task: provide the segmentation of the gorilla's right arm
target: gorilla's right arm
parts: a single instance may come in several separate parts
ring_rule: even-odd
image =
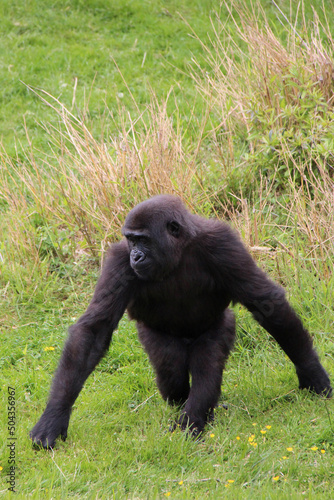
[[[58,435],[66,439],[68,426],[72,407],[87,378],[104,355],[109,346],[113,332],[116,328],[127,306],[134,283],[135,276],[129,264],[129,255],[126,242],[123,241],[112,246],[96,288],[93,298],[84,315],[69,330],[69,336],[64,348],[52,385],[47,406],[39,421],[29,434],[34,443],[45,448],[52,448]]]

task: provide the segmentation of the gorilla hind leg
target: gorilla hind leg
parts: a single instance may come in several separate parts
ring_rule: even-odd
[[[192,435],[197,436],[202,432],[206,423],[213,418],[214,409],[217,405],[221,392],[222,373],[229,354],[233,346],[235,338],[235,322],[233,312],[227,309],[219,325],[209,330],[195,340],[190,347],[189,358],[189,366],[192,377],[192,386],[182,414],[179,421],[182,429],[189,428]]]
[[[137,325],[139,337],[139,339],[148,355],[156,374],[156,380],[158,388],[163,398],[170,404],[183,405],[188,398],[190,390],[187,345],[184,340],[161,333],[153,330],[140,323]]]

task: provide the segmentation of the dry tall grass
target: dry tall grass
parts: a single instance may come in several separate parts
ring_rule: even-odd
[[[203,69],[198,61],[194,60],[194,68],[191,74],[203,96],[208,98],[211,103],[214,98],[216,109],[220,110],[221,123],[219,129],[223,128],[226,133],[232,134],[238,126],[243,125],[250,133],[252,124],[256,118],[256,110],[269,111],[272,119],[282,126],[281,115],[287,105],[291,107],[291,116],[289,122],[284,124],[285,128],[293,125],[296,118],[294,108],[303,106],[303,96],[301,92],[314,92],[319,91],[324,100],[329,106],[334,107],[334,41],[327,21],[326,25],[322,24],[316,11],[311,23],[306,21],[303,11],[301,15],[297,13],[302,23],[301,35],[291,21],[282,16],[282,11],[278,10],[285,25],[288,39],[286,45],[274,34],[261,3],[255,1],[250,9],[247,2],[225,2],[224,3],[235,28],[231,31],[226,19],[221,19],[218,15],[212,19],[213,36],[210,45],[206,45],[198,38],[205,55],[206,64],[211,70]],[[250,142],[251,149],[256,146]]]
[[[334,247],[333,228],[334,185],[331,170],[333,156],[328,135],[334,123],[333,107],[334,73],[334,43],[327,26],[322,26],[315,12],[313,25],[308,29],[305,19],[302,37],[293,25],[286,20],[289,37],[285,46],[274,34],[259,3],[249,11],[244,3],[233,4],[229,11],[234,24],[233,37],[218,16],[212,24],[214,34],[210,47],[198,40],[207,56],[206,67],[211,67],[211,71],[203,71],[197,62],[191,73],[202,95],[219,118],[219,124],[213,128],[211,136],[214,147],[203,150],[209,164],[216,163],[221,180],[203,184],[197,180],[210,171],[210,167],[201,170],[201,176],[197,175],[198,154],[201,149],[204,127],[199,125],[190,148],[182,142],[182,131],[167,112],[167,101],[160,103],[153,95],[149,104],[141,111],[135,103],[136,117],[119,106],[117,133],[97,140],[84,119],[77,118],[56,99],[40,90],[40,97],[53,107],[59,118],[59,126],[44,125],[50,144],[50,151],[38,152],[33,146],[18,153],[16,158],[9,157],[3,149],[0,155],[0,195],[7,201],[6,227],[9,261],[16,265],[31,259],[37,267],[41,259],[41,246],[45,244],[45,232],[50,235],[52,252],[62,259],[67,251],[58,235],[65,229],[71,236],[67,239],[71,257],[88,250],[95,257],[102,253],[107,244],[117,236],[125,215],[132,206],[151,195],[163,192],[175,194],[184,199],[192,208],[213,214],[220,212],[229,216],[255,251],[267,251],[262,243],[278,232],[287,235],[287,244],[279,240],[280,249],[296,256],[301,248],[291,240],[291,235],[301,236],[304,257],[317,272],[326,277],[332,272]],[[269,176],[251,171],[247,183],[258,186],[256,204],[242,195],[243,167],[262,159],[255,154],[269,145],[277,154],[274,172]],[[307,101],[308,111],[305,134],[311,138],[301,156],[296,153],[295,143],[300,125],[299,111],[303,109],[304,96]],[[241,172],[240,190],[230,193],[240,201],[236,211],[220,193],[236,168]],[[289,194],[288,204],[283,206],[274,181],[280,174],[282,166],[286,169],[284,192]],[[242,136],[249,148],[249,156],[240,154],[240,130],[246,131]],[[107,109],[104,121],[113,121],[113,113]],[[270,134],[276,134],[275,147],[270,142]],[[278,223],[275,211],[281,212]],[[261,127],[257,128],[260,114]],[[299,183],[294,182],[298,173]],[[265,132],[269,137],[266,143]]]
[[[128,210],[144,199],[153,195],[166,192],[177,195],[184,199],[190,200],[193,173],[187,164],[187,159],[182,147],[180,135],[172,125],[172,118],[167,115],[167,100],[160,104],[153,95],[150,104],[134,118],[124,109],[118,108],[118,114],[121,123],[116,134],[97,141],[84,121],[77,118],[56,99],[41,90],[40,97],[54,108],[60,119],[58,127],[48,125],[44,126],[50,145],[50,151],[41,153],[35,150],[32,144],[29,151],[20,151],[15,158],[10,158],[3,149],[1,155],[1,179],[2,193],[10,208],[9,213],[16,213],[15,233],[21,232],[18,226],[20,218],[25,220],[29,213],[36,211],[46,219],[58,225],[63,225],[78,235],[93,254],[97,254],[99,244],[104,248],[107,240],[112,240],[120,227]],[[105,120],[114,120],[111,111],[106,110]]]
[[[239,199],[236,214],[231,217],[240,225],[239,211],[244,214],[243,231],[250,246],[258,244],[258,219],[262,220],[261,210],[267,214],[267,222],[272,225],[271,214],[282,202],[279,194],[283,191],[289,194],[289,202],[278,210],[285,212],[286,221],[279,230],[292,232],[295,228],[308,247],[306,257],[318,272],[323,271],[327,276],[332,272],[334,248],[333,228],[334,178],[334,44],[325,10],[323,24],[314,9],[312,20],[306,20],[302,2],[298,4],[296,18],[289,20],[276,4],[277,14],[286,30],[287,41],[283,42],[273,31],[260,2],[254,2],[250,8],[246,2],[223,2],[229,13],[228,19],[217,16],[212,19],[213,35],[208,45],[198,39],[204,53],[205,65],[194,59],[191,70],[191,74],[201,94],[215,111],[218,125],[212,130],[216,164],[221,165],[220,186],[222,200],[227,192],[237,183],[239,191],[232,193]],[[251,210],[242,195],[243,189],[253,185],[251,189],[259,191],[259,209]],[[237,180],[232,186],[230,180],[234,175]],[[219,181],[215,189],[219,193]]]

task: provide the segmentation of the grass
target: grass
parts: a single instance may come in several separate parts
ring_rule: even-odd
[[[89,116],[98,127],[106,105],[117,113],[117,98],[129,108],[131,99],[122,77],[117,69],[118,65],[137,103],[146,104],[150,86],[159,81],[157,88],[160,97],[166,95],[172,85],[178,86],[190,79],[183,74],[192,52],[197,50],[197,43],[189,37],[188,30],[177,13],[181,11],[204,37],[207,29],[209,12],[213,6],[211,1],[189,3],[185,1],[156,2],[131,0],[124,1],[118,0],[64,1],[44,1],[43,8],[34,0],[2,2],[0,7],[2,44],[0,60],[2,70],[0,80],[2,89],[0,119],[0,136],[12,154],[15,140],[22,140],[26,146],[23,115],[36,146],[47,147],[37,123],[54,121],[54,116],[43,104],[22,82],[34,87],[46,89],[61,100],[67,107],[85,115],[90,102]],[[192,88],[187,91],[187,83],[182,90],[189,97],[193,96]]]
[[[329,498],[332,490],[332,462],[333,430],[331,416],[331,402],[299,392],[296,388],[296,379],[291,365],[276,345],[269,341],[265,333],[255,328],[249,316],[238,310],[241,333],[224,378],[222,403],[228,403],[228,411],[221,407],[216,411],[216,422],[209,427],[202,442],[194,442],[178,432],[170,435],[168,428],[176,414],[161,399],[156,390],[153,373],[137,340],[134,326],[123,320],[115,336],[110,352],[90,378],[80,396],[73,412],[68,440],[65,444],[60,442],[54,452],[40,452],[32,449],[27,432],[39,416],[49,385],[51,375],[56,365],[67,324],[79,310],[78,304],[73,300],[63,308],[49,309],[46,322],[42,311],[34,313],[35,323],[28,325],[25,317],[3,350],[2,373],[7,375],[6,383],[15,386],[18,418],[17,432],[18,490],[22,497],[41,498],[114,498],[163,498],[169,491],[175,498],[216,498],[224,494],[233,498],[251,498],[257,494],[262,498],[273,498],[277,495],[296,499],[302,491],[307,498]],[[324,350],[333,355],[332,348],[319,332],[314,339],[324,358]],[[2,428],[6,427],[6,414],[2,412]],[[325,297],[321,294],[317,301],[325,303]],[[312,309],[310,315],[315,322],[317,316]],[[2,394],[5,407],[6,392],[5,387]],[[330,358],[323,359],[328,369]],[[45,352],[45,347],[56,347]]]
[[[333,39],[326,19],[331,19],[332,10],[312,12],[311,3],[305,0],[298,8],[281,1],[282,15],[273,3],[224,3],[217,18],[214,2],[99,2],[27,2],[13,1],[0,4],[3,51],[0,56],[2,85],[0,179],[0,245],[1,417],[0,491],[6,499],[8,465],[7,430],[8,385],[15,388],[16,414],[16,486],[18,498],[243,498],[332,498],[334,441],[333,402],[299,391],[293,367],[278,347],[241,307],[235,306],[239,339],[225,371],[221,403],[201,442],[189,440],[181,433],[167,431],[177,412],[165,405],[157,391],[152,370],[137,340],[134,324],[123,317],[109,352],[86,383],[73,411],[67,440],[51,452],[35,451],[27,434],[42,412],[68,327],[83,311],[90,300],[107,245],[118,238],[125,213],[135,204],[149,195],[164,191],[180,195],[194,212],[228,218],[240,233],[261,266],[286,288],[292,304],[310,331],[323,362],[333,379],[334,340],[333,217],[333,107]]]

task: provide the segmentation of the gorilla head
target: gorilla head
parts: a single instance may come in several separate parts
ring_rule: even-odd
[[[184,250],[196,233],[196,229],[190,218],[187,210],[179,199],[169,195],[159,195],[141,203],[128,213],[121,233],[126,237],[130,256],[130,265],[137,277],[143,280],[161,281],[178,266]]]

